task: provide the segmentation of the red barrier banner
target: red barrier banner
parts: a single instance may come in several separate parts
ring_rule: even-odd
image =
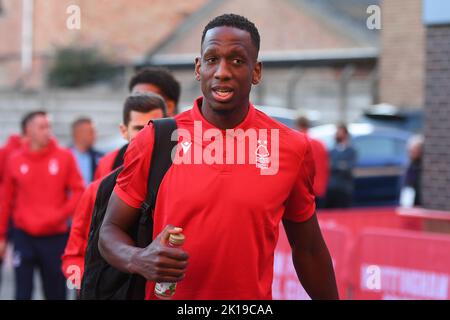
[[[450,277],[450,235],[441,234],[425,234],[421,232],[379,229],[370,229],[361,233],[354,252],[352,284],[352,299],[383,299],[387,300],[398,299],[450,299],[449,281]]]
[[[393,207],[378,207],[374,208],[360,208],[338,209],[326,209],[319,211],[317,215],[321,227],[344,227],[348,229],[353,237],[357,237],[364,228],[378,228],[397,229],[419,231],[423,231],[423,223],[422,219],[413,218],[405,216],[400,216],[397,212],[397,208]]]
[[[296,272],[293,265],[290,246],[283,228],[281,226],[278,243],[275,251],[274,264],[274,275],[272,289],[273,299],[278,300],[308,300],[310,298],[305,291],[299,282]],[[322,227],[322,233],[331,255],[333,264],[335,270],[336,278],[341,299],[346,298],[347,276],[347,263],[349,248],[349,233],[345,228],[339,227],[332,228]]]

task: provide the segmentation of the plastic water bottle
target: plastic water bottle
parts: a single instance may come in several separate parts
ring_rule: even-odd
[[[172,298],[175,293],[177,283],[175,282],[159,282],[155,284],[155,285],[154,293],[159,299],[168,300]],[[175,247],[179,248],[180,247],[184,244],[185,238],[184,234],[178,233],[180,234],[171,234],[169,237],[168,245],[171,247]]]

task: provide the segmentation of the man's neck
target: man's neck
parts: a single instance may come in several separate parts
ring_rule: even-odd
[[[348,141],[340,141],[342,142],[338,142],[337,145],[338,149],[339,149],[343,150],[347,148],[349,144]]]
[[[242,122],[243,122],[247,115],[249,110],[249,101],[244,101],[242,105],[247,105],[247,108],[238,107],[228,112],[221,113],[213,110],[206,102],[205,98],[203,98],[202,103],[199,107],[202,114],[205,119],[210,123],[222,130],[230,129],[234,128]]]
[[[48,145],[43,145],[36,143],[32,141],[30,143],[30,149],[32,152],[36,152],[40,151],[44,149],[49,145],[47,144]]]
[[[302,129],[299,129],[300,132],[306,135],[308,135],[308,129],[300,128]]]
[[[82,153],[86,153],[90,148],[84,145],[78,144],[76,144],[75,142],[74,147],[78,152]]]

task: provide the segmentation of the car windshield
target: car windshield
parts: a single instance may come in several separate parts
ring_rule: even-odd
[[[390,137],[376,136],[360,136],[362,137],[357,137],[352,141],[353,145],[357,151],[358,157],[358,162],[362,164],[366,164],[383,161],[384,162],[388,162],[392,164],[399,164],[405,162],[406,149],[406,145],[404,141]]]

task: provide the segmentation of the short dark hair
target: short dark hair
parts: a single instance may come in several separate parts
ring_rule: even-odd
[[[25,134],[27,125],[36,117],[39,116],[47,116],[47,112],[43,110],[37,110],[28,113],[24,115],[21,121],[21,128],[22,134]]]
[[[304,116],[300,116],[296,121],[296,124],[299,129],[305,130],[310,128],[310,123],[308,119]]]
[[[219,27],[225,26],[232,27],[242,30],[246,31],[250,34],[252,41],[255,47],[258,54],[260,47],[260,35],[258,30],[254,23],[250,21],[246,18],[240,15],[232,14],[224,14],[219,16],[218,16],[211,20],[204,28],[201,40],[201,44],[203,44],[207,31],[214,28]]]
[[[86,123],[90,123],[89,124],[93,122],[91,118],[87,117],[81,117],[79,118],[78,118],[73,122],[71,126],[73,132],[79,125]]]
[[[123,113],[123,124],[127,126],[130,120],[131,111],[135,111],[143,113],[147,113],[153,110],[161,109],[164,117],[168,116],[167,115],[166,106],[164,99],[160,95],[153,93],[136,93],[131,95],[127,97],[124,104]]]
[[[179,101],[181,89],[179,83],[168,69],[161,67],[147,67],[140,70],[130,79],[129,84],[129,92],[132,92],[133,88],[138,84],[152,84],[158,87],[161,91],[164,96],[169,99],[174,101],[177,107]]]
[[[349,133],[347,125],[344,123],[338,123],[336,127],[338,128],[336,129],[342,129],[347,136],[349,136]]]

